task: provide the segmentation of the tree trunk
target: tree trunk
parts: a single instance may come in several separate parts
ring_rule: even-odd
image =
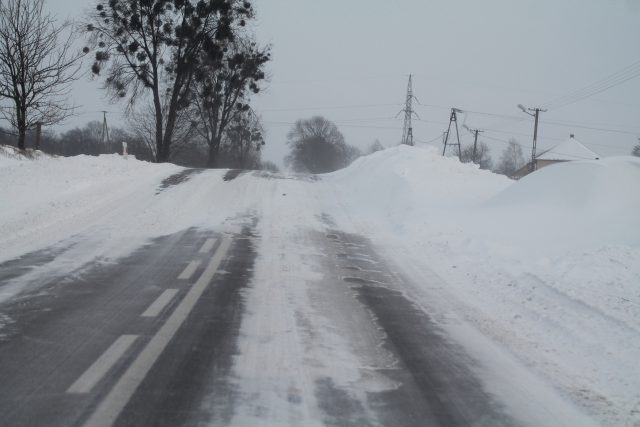
[[[217,138],[213,138],[215,139],[209,143],[209,153],[207,165],[208,168],[216,168],[218,164],[219,142],[216,143]]]
[[[163,141],[164,155],[158,162],[165,162],[169,161],[171,150],[171,146],[173,134],[178,115],[178,105],[179,101],[178,97],[179,89],[178,83],[176,80],[172,93],[166,119],[166,124]]]
[[[26,120],[26,113],[22,113],[17,116],[18,138],[18,148],[21,150],[25,150],[26,146],[26,133],[27,129]]]
[[[165,162],[169,161],[170,156],[170,152],[173,134],[175,127],[175,123],[177,118],[177,114],[174,110],[171,106],[167,118],[163,144],[165,151],[164,150],[165,157],[158,161]]]
[[[156,130],[155,134],[156,144],[156,162],[160,163],[168,161],[167,160],[165,152],[163,145],[163,123],[162,108],[158,91],[157,86],[153,89],[154,106],[155,112],[155,124]]]
[[[18,130],[18,148],[21,150],[25,150],[26,146],[26,129],[22,126],[20,126]]]

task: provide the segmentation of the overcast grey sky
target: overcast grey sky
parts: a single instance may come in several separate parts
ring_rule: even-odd
[[[481,139],[490,144],[497,159],[508,138],[514,137],[524,146],[530,146],[534,121],[517,109],[515,105],[537,106],[598,81],[640,60],[640,0],[386,0],[259,0],[254,3],[259,15],[255,30],[261,42],[273,44],[273,60],[269,68],[271,81],[265,91],[254,100],[254,106],[267,125],[267,142],[263,157],[279,163],[286,152],[286,135],[294,120],[320,114],[336,122],[350,144],[365,148],[376,138],[389,147],[400,142],[403,118],[395,115],[403,108],[408,75],[414,74],[414,92],[421,105],[414,106],[421,119],[413,124],[416,141],[438,141],[449,120],[449,108],[519,117],[522,121],[471,112],[460,117],[460,123],[487,130]],[[539,139],[541,148],[552,147],[572,133],[591,149],[603,155],[628,154],[640,135],[640,81],[638,77],[592,97],[542,114]],[[120,111],[122,104],[108,105],[97,83],[86,78],[78,82],[73,93],[74,102],[81,105],[79,116],[67,122],[62,129],[100,118],[99,110]],[[76,17],[94,1],[83,0],[48,0],[50,9],[60,16]],[[113,114],[108,117],[114,126],[123,125],[121,116]],[[472,142],[470,135],[461,129],[465,144]],[[636,64],[629,75],[640,74],[640,65]],[[610,129],[608,131],[593,130],[586,127]]]

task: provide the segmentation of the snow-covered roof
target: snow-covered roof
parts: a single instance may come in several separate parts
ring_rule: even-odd
[[[569,139],[550,149],[537,156],[537,160],[555,160],[560,161],[583,160],[596,160],[600,158],[598,154],[581,144],[572,134]]]

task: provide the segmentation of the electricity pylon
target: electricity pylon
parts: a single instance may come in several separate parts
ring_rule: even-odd
[[[457,120],[457,113],[462,112],[462,111],[456,108],[452,108],[451,111],[450,120],[444,143],[443,156],[447,155],[446,154],[447,146],[456,146],[457,144],[458,150],[458,157],[461,162],[461,153],[461,147],[459,134],[459,130]],[[449,143],[449,137],[451,133],[451,129],[452,123],[455,123],[455,127],[456,133],[457,143]]]
[[[399,114],[404,112],[405,116],[404,122],[402,139],[401,144],[412,146],[414,145],[413,137],[412,120],[413,115],[419,118],[419,116],[413,110],[412,105],[413,99],[418,99],[413,95],[412,86],[412,75],[409,75],[407,90],[405,109],[401,110]]]

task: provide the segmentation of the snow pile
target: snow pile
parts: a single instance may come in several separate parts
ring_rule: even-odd
[[[29,149],[22,151],[15,147],[6,145],[0,145],[0,167],[5,164],[9,163],[10,160],[33,160],[42,158],[50,156],[41,151],[37,150]]]
[[[127,208],[129,202],[153,194],[153,189],[162,178],[182,169],[173,165],[155,165],[130,158],[125,159],[118,155],[83,156],[69,158],[41,156],[34,161],[22,158],[12,158],[0,157],[0,179],[3,184],[0,188],[0,262],[21,255],[35,247],[45,247],[81,232],[91,232],[91,228],[116,214],[115,207]],[[145,188],[145,192],[139,193],[141,188]]]
[[[327,176],[325,180],[340,197],[346,214],[334,213],[339,225],[370,236],[380,248],[417,286],[415,292],[432,314],[443,318],[462,317],[495,341],[503,345],[607,425],[640,423],[640,371],[636,368],[640,355],[640,195],[640,159],[628,157],[563,163],[544,168],[516,182],[442,156],[432,149],[395,147],[361,159],[345,170]]]
[[[510,185],[512,181],[503,176],[479,169],[476,165],[462,164],[455,158],[442,157],[434,148],[421,149],[402,145],[362,157],[347,168],[327,175],[325,180],[329,181],[342,196],[343,202],[351,213],[375,219],[383,224],[392,226],[396,232],[410,225],[436,219],[444,213],[448,214],[457,209],[465,209],[493,195]]]
[[[547,249],[556,252],[563,249],[580,248],[594,248],[601,245],[618,244],[640,246],[640,192],[636,186],[640,181],[640,159],[631,157],[618,157],[594,161],[569,162],[544,168],[522,179],[486,203],[484,213],[484,220],[493,235],[499,234],[501,229],[513,239],[525,244],[542,246],[553,246]],[[502,227],[490,226],[491,220]]]

